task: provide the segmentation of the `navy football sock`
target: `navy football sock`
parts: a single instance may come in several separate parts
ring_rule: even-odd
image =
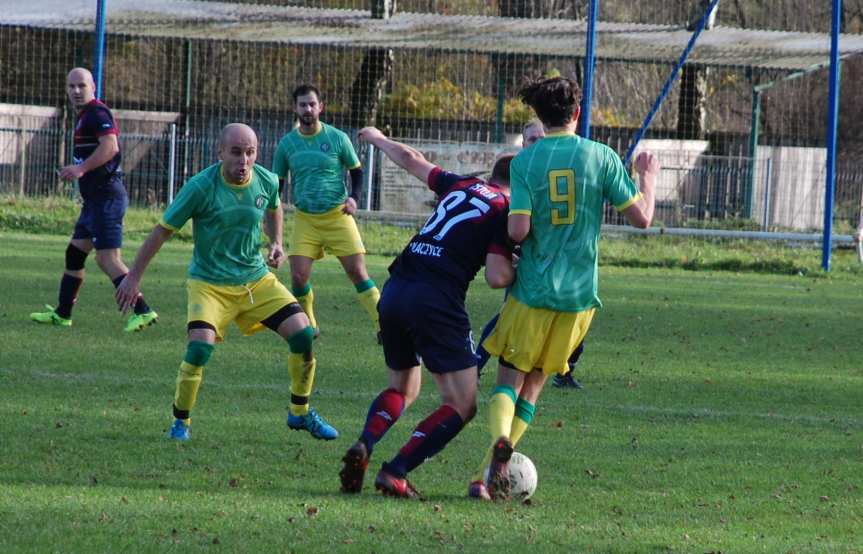
[[[421,464],[427,459],[440,452],[461,430],[464,426],[464,421],[455,409],[448,405],[443,405],[434,412],[417,426],[410,439],[390,462],[383,465],[387,471],[399,477],[403,477]]]
[[[399,418],[404,409],[406,399],[402,393],[392,388],[388,388],[380,393],[370,406],[360,439],[366,446],[370,456],[374,446],[395,423]]]
[[[64,273],[61,280],[58,301],[58,305],[54,312],[63,319],[70,319],[71,315],[72,309],[77,300],[78,292],[84,280]]]

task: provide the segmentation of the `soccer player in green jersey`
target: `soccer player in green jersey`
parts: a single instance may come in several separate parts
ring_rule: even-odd
[[[634,162],[641,190],[634,184],[616,153],[605,145],[581,138],[575,134],[579,112],[580,90],[574,80],[558,77],[528,84],[520,93],[523,101],[533,108],[546,129],[546,137],[517,154],[511,165],[512,193],[508,226],[509,238],[523,246],[515,283],[502,311],[498,325],[483,345],[492,354],[500,357],[497,384],[490,399],[489,428],[493,440],[489,460],[488,494],[471,495],[476,497],[506,498],[509,494],[508,462],[514,445],[525,432],[533,416],[536,402],[549,375],[566,372],[567,360],[586,334],[596,309],[602,306],[597,293],[598,240],[606,201],[610,202],[634,226],[645,228],[651,224],[654,211],[654,187],[661,166],[652,154],[643,151]]]
[[[273,172],[286,181],[289,173],[296,208],[293,232],[288,253],[293,291],[317,332],[318,328],[313,308],[314,296],[310,282],[313,261],[323,258],[326,250],[337,256],[357,293],[359,301],[374,323],[376,333],[379,329],[377,306],[380,293],[367,271],[364,259],[365,249],[354,218],[362,186],[363,173],[353,146],[345,133],[321,121],[320,116],[324,108],[320,92],[315,86],[305,84],[293,90],[293,98],[300,125],[281,139],[274,157]],[[351,184],[350,195],[346,194],[344,176],[346,170],[350,172]]]
[[[173,410],[175,420],[168,437],[179,440],[189,440],[190,413],[195,404],[204,367],[212,355],[215,343],[222,340],[232,320],[246,336],[268,328],[287,340],[290,352],[287,360],[291,394],[287,423],[291,429],[309,431],[315,438],[329,440],[337,437],[339,433],[308,406],[317,364],[312,349],[314,333],[308,318],[294,297],[266,267],[280,267],[285,257],[282,245],[283,215],[280,205],[277,176],[256,163],[258,141],[254,131],[246,125],[234,123],[223,128],[219,143],[219,162],[203,170],[187,182],[139,250],[134,265],[115,293],[120,310],[126,311],[134,304],[146,267],[166,241],[190,219],[193,223],[194,251],[188,274],[187,350],[178,372]],[[270,242],[269,255],[265,261],[260,249],[263,220]]]

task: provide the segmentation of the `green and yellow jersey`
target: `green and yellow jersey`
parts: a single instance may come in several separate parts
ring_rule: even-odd
[[[604,202],[608,199],[620,212],[638,200],[640,193],[625,169],[618,155],[609,147],[566,132],[550,134],[519,153],[511,163],[511,193],[510,214],[530,215],[531,230],[522,245],[522,253],[512,294],[521,302],[529,306],[567,312],[577,312],[601,305],[597,292],[598,241],[603,217]]]
[[[245,185],[234,185],[225,180],[221,171],[222,163],[216,163],[197,174],[186,183],[163,215],[160,225],[174,231],[179,230],[189,219],[193,220],[194,251],[188,274],[189,278],[201,280],[214,285],[241,285],[259,280],[269,272],[261,251],[262,222],[265,210],[274,210],[280,207],[278,180],[277,176],[260,165],[254,165],[251,177]]]
[[[347,195],[344,180],[344,171],[360,167],[360,163],[352,144],[345,133],[321,121],[319,132],[312,135],[304,135],[296,128],[280,140],[273,162],[273,172],[281,178],[286,178],[290,172],[294,203],[298,209],[307,213],[318,214],[326,212],[345,202]]]

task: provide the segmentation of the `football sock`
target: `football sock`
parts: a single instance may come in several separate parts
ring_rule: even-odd
[[[510,437],[513,447],[517,444],[524,434],[532,421],[535,413],[535,405],[521,398],[516,401],[515,411],[515,415],[513,419]]]
[[[194,407],[201,382],[204,367],[213,353],[214,345],[201,341],[190,341],[187,346],[187,350],[183,362],[181,362],[176,381],[176,387],[173,408],[174,417],[183,420],[188,425],[191,411]]]
[[[78,292],[83,282],[83,278],[78,278],[64,273],[61,279],[58,300],[58,305],[54,312],[63,319],[70,319],[73,307],[77,300]]]
[[[314,294],[310,283],[308,283],[302,288],[292,288],[292,291],[298,302],[309,319],[311,327],[317,329],[318,325],[317,325],[313,310]]]
[[[313,385],[316,366],[316,360],[309,352],[310,358],[306,359],[304,354],[299,354],[291,353],[288,357],[288,369],[291,380],[290,388],[291,396],[289,408],[291,413],[296,416],[306,415],[309,411],[309,399]]]
[[[365,281],[357,284],[356,283],[355,288],[357,292],[359,302],[367,312],[374,324],[376,329],[379,329],[379,316],[377,306],[380,297],[380,293],[373,280],[369,279]]]
[[[535,406],[520,397],[515,404],[515,413],[511,426],[510,439],[514,447],[525,433],[534,416]],[[474,481],[483,479],[485,470],[489,465],[491,461],[493,453],[493,448],[489,448],[486,452],[477,472],[472,476],[471,480]]]
[[[143,294],[139,293],[138,297],[134,306],[134,314],[142,314],[151,311],[151,309],[147,303],[144,300]],[[119,286],[126,276],[126,274],[124,274],[112,279],[112,282],[115,288],[119,287]]]
[[[498,385],[494,390],[490,400],[489,413],[489,429],[493,442],[502,436],[509,437],[511,433],[512,420],[515,414],[515,407],[517,396],[513,387],[509,385]]]
[[[443,405],[419,424],[412,434],[410,439],[393,459],[384,465],[385,470],[399,477],[403,477],[421,464],[427,459],[440,452],[461,430],[464,426],[464,421],[455,409],[448,405]]]
[[[405,396],[394,388],[388,388],[380,393],[370,406],[360,439],[366,446],[370,456],[375,445],[394,424],[399,418],[404,409],[405,403]]]

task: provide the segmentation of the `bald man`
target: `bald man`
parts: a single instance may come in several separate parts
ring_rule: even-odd
[[[288,342],[290,352],[286,361],[291,380],[290,411],[286,422],[291,429],[308,431],[317,439],[332,440],[339,434],[308,405],[317,365],[312,350],[314,330],[296,299],[267,267],[279,268],[286,259],[282,244],[283,214],[279,199],[279,184],[276,175],[257,164],[258,140],[253,130],[244,124],[234,123],[222,129],[218,151],[219,161],[192,177],[182,188],[142,246],[129,273],[117,289],[116,298],[121,311],[128,311],[134,304],[145,269],[164,243],[191,218],[193,225],[194,249],[188,272],[187,350],[178,372],[173,408],[174,423],[168,432],[169,438],[181,441],[189,440],[191,418],[204,368],[213,353],[215,343],[223,340],[230,322],[234,322],[243,334],[250,335],[267,328],[277,333]],[[262,224],[270,242],[266,261],[261,251]]]
[[[73,164],[61,168],[59,175],[64,181],[77,181],[83,204],[65,255],[65,270],[61,280],[57,307],[46,306],[47,311],[29,314],[34,322],[62,327],[72,327],[72,311],[85,275],[85,262],[88,255],[94,248],[97,265],[117,287],[128,271],[121,257],[123,222],[128,200],[120,169],[121,157],[118,141],[119,132],[109,108],[95,97],[95,86],[91,72],[83,68],[75,68],[68,73],[66,88],[69,101],[78,111],[73,141],[74,147]],[[145,302],[143,296],[139,294],[134,303],[134,309],[125,326],[127,332],[138,331],[156,322],[158,315]]]

